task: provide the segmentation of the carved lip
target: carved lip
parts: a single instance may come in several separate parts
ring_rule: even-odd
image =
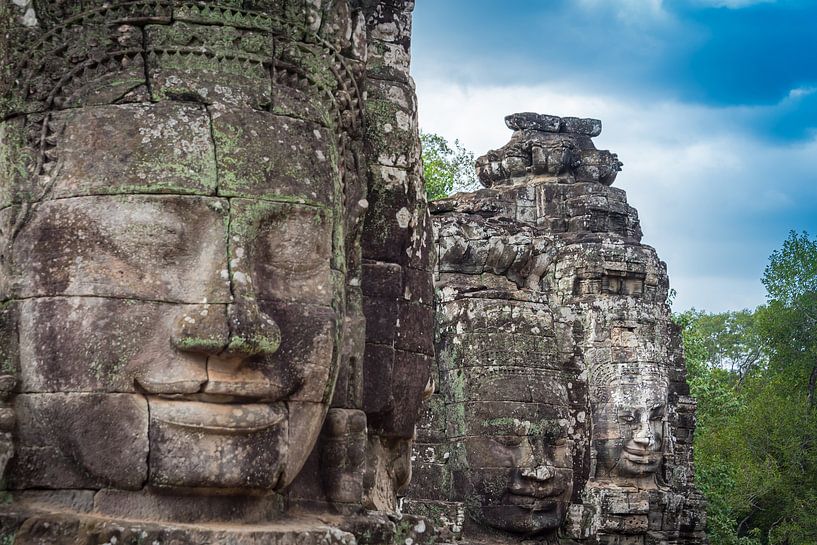
[[[508,491],[505,497],[505,503],[507,504],[534,511],[546,511],[555,509],[560,502],[557,499],[562,492],[544,495],[544,494],[539,495],[521,494]]]
[[[172,400],[148,397],[150,418],[169,425],[194,431],[218,434],[248,434],[263,431],[279,425],[287,418],[287,411],[284,403],[217,403],[182,400]]]
[[[634,450],[626,447],[622,450],[624,455],[628,461],[638,464],[648,465],[657,463],[660,456],[658,452],[649,450]]]

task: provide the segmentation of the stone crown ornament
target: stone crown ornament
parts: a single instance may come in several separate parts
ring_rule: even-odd
[[[562,182],[596,182],[610,186],[623,165],[615,154],[605,150],[596,150],[591,138],[600,135],[602,126],[600,120],[571,117],[560,117],[527,112],[509,115],[505,119],[506,126],[514,131],[510,142],[498,150],[493,150],[478,158],[476,165],[478,178],[485,187],[497,185],[525,183],[534,177],[550,177]]]

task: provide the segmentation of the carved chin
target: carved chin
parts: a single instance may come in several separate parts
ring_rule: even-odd
[[[231,405],[150,399],[149,461],[151,485],[164,488],[182,488],[247,489],[270,490],[278,488],[286,460],[288,432],[288,414],[284,403]]]
[[[543,499],[530,502],[530,506],[512,505],[502,505],[482,506],[480,510],[480,517],[484,523],[496,529],[512,533],[534,535],[559,528],[565,519],[566,509],[566,503],[556,499]]]
[[[631,452],[614,442],[612,445],[597,444],[599,460],[599,465],[607,476],[636,477],[643,477],[656,473],[660,466],[662,459],[662,453],[657,451],[641,452]]]

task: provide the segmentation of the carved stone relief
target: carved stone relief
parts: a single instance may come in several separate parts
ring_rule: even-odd
[[[145,0],[123,2],[39,0],[5,3],[0,10],[5,74],[0,85],[0,214],[3,362],[0,380],[0,458],[9,498],[0,515],[0,535],[18,544],[142,539],[196,543],[239,539],[255,543],[315,543],[390,542],[403,533],[422,543],[434,531],[414,532],[414,518],[397,524],[384,515],[366,515],[365,506],[394,512],[397,490],[407,482],[409,447],[433,356],[427,222],[418,162],[416,102],[407,64],[388,55],[399,50],[407,60],[412,2],[225,0],[217,2]],[[380,317],[366,309],[376,291],[386,291],[395,313]],[[366,337],[367,322],[387,325],[391,319],[391,337]],[[384,183],[383,169],[415,189],[411,194]],[[391,390],[383,406],[368,402],[366,392]],[[398,118],[406,120],[402,134],[381,137]],[[343,518],[328,522],[303,513],[342,513]],[[226,521],[248,524],[253,534],[216,524]],[[217,525],[197,530],[176,527],[196,520]],[[375,244],[390,248],[394,255],[378,255]]]
[[[678,332],[670,321],[666,268],[653,249],[640,243],[641,231],[636,211],[627,204],[624,192],[610,186],[621,166],[615,154],[595,148],[591,139],[602,131],[600,121],[525,113],[507,116],[506,123],[514,132],[510,143],[477,159],[477,172],[485,189],[431,203],[438,259],[436,274],[437,389],[420,424],[415,451],[415,477],[406,501],[409,510],[435,519],[451,539],[482,543],[699,543],[704,540],[702,503],[692,484],[691,445],[692,404],[688,394]]]

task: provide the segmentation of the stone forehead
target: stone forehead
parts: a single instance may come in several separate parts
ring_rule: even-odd
[[[63,204],[86,196],[85,204],[73,208],[74,217],[95,213],[95,223],[105,222],[105,195],[155,195],[157,199],[196,202],[205,214],[188,213],[181,226],[169,225],[165,230],[191,249],[204,235],[221,261],[227,253],[221,225],[239,227],[241,222],[230,222],[238,212],[245,219],[259,210],[250,200],[279,201],[284,208],[306,204],[323,211],[303,215],[304,233],[317,233],[308,217],[325,215],[319,222],[321,240],[301,246],[327,261],[331,256],[333,270],[342,270],[342,228],[359,220],[359,210],[340,215],[343,188],[364,181],[346,167],[351,155],[346,149],[356,122],[333,123],[309,112],[319,109],[361,117],[357,82],[336,45],[320,37],[321,48],[308,43],[308,17],[298,23],[298,32],[280,22],[294,13],[281,11],[282,2],[242,2],[242,9],[207,8],[192,2],[176,3],[173,19],[163,19],[168,2],[35,2],[42,21],[23,44],[28,51],[14,67],[30,98],[18,113],[47,109],[51,114],[20,116],[2,124],[4,154],[21,165],[10,177],[3,157],[0,162],[0,205],[44,201],[33,206],[43,208],[50,198]],[[189,281],[200,293],[185,285],[171,286],[162,293],[106,293],[101,295],[188,303],[226,300],[218,266],[211,286]],[[132,229],[145,221],[133,221],[139,207],[128,201],[111,212],[111,228],[99,234],[115,234],[120,246],[136,243],[141,235]],[[129,85],[146,88],[122,101],[105,94],[113,84],[110,78],[127,80]],[[150,70],[121,55],[120,48],[148,48],[140,57],[151,57]],[[57,228],[67,238],[74,226],[59,214],[50,217],[46,230]],[[292,282],[286,299],[307,299],[314,296]],[[295,273],[297,259],[278,259],[278,272]],[[32,294],[61,295],[64,290],[21,285]],[[75,68],[93,60],[95,69],[74,80]],[[197,97],[176,93],[175,86],[192,82]],[[192,35],[203,44],[193,52],[183,40]],[[98,284],[98,278],[76,274],[78,283]],[[76,240],[70,243],[91,253],[92,246]],[[243,77],[259,77],[249,92]],[[53,79],[38,80],[41,71],[53,72]],[[323,292],[321,302],[328,304],[331,293]],[[133,24],[114,28],[110,21]],[[223,217],[204,221],[220,210]],[[274,38],[287,46],[272,47]],[[203,232],[191,226],[205,223]],[[141,35],[136,43],[129,32]],[[95,49],[95,38],[105,43]],[[166,274],[182,280],[186,275]],[[112,247],[103,245],[102,256]],[[229,70],[242,68],[238,76]],[[58,81],[61,88],[48,87]]]
[[[613,364],[601,365],[591,369],[589,375],[590,398],[596,403],[607,403],[615,400],[617,393],[627,398],[636,398],[649,395],[656,392],[664,396],[661,392],[666,392],[669,383],[666,371],[657,364],[630,363],[626,364]]]
[[[464,422],[465,426],[463,431],[468,435],[533,435],[547,433],[551,435],[565,434],[570,415],[570,409],[564,406],[541,403],[498,401],[499,402],[473,401],[452,405],[449,410],[453,414],[462,413],[465,418]]]
[[[500,366],[489,366],[485,367],[467,367],[456,371],[450,387],[453,391],[452,401],[498,401],[527,402],[566,406],[570,405],[569,380],[566,373],[545,368]]]

